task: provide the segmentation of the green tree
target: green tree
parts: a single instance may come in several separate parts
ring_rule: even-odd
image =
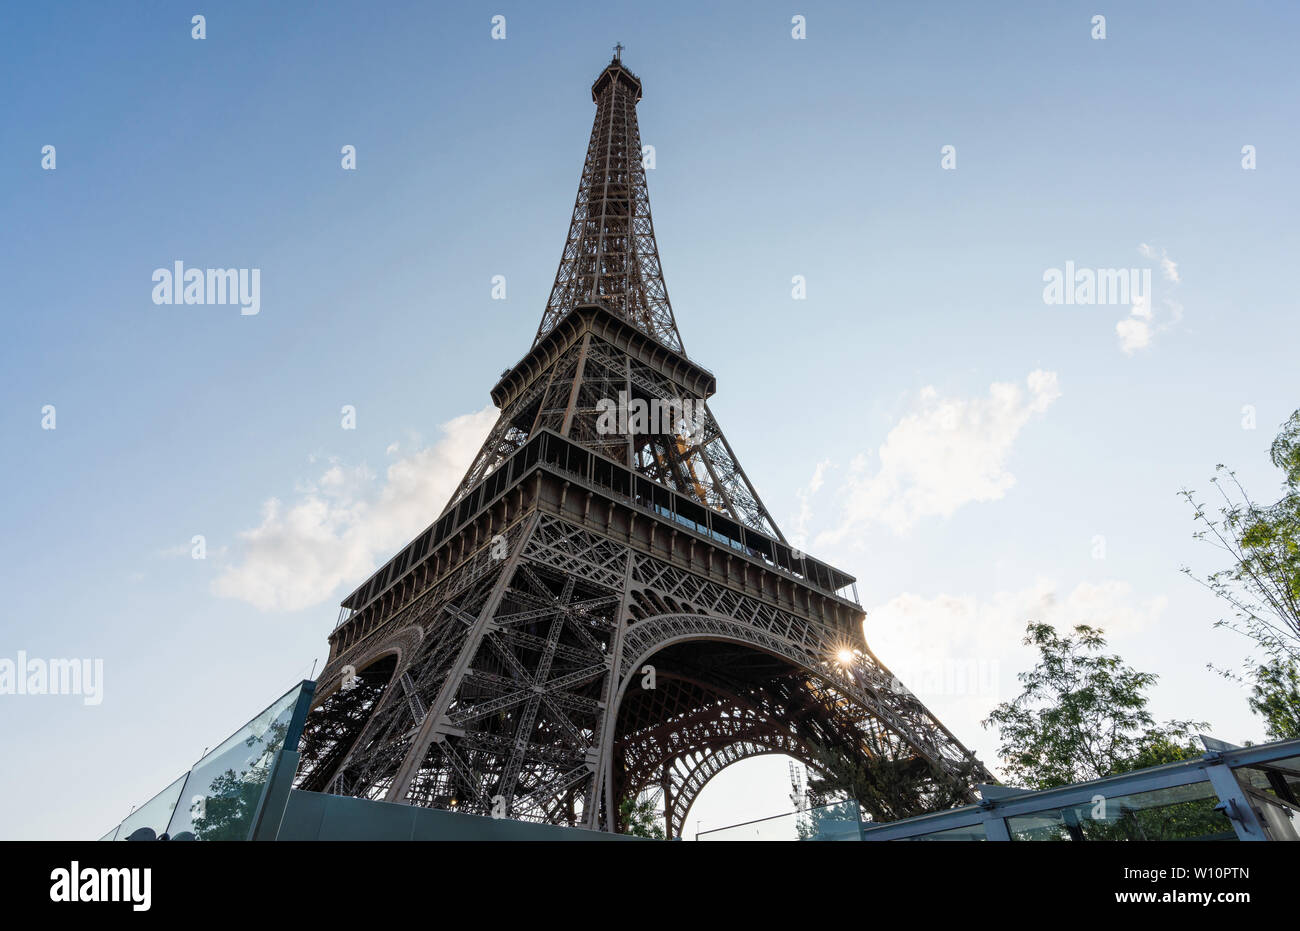
[[[1300,703],[1296,697],[1296,683],[1300,660],[1300,410],[1296,410],[1282,426],[1270,449],[1270,460],[1283,474],[1282,496],[1273,505],[1254,502],[1232,471],[1219,464],[1212,482],[1222,499],[1214,514],[1188,489],[1180,493],[1194,508],[1194,519],[1202,526],[1193,536],[1219,548],[1227,555],[1230,565],[1201,579],[1184,566],[1183,571],[1232,607],[1232,615],[1215,623],[1248,637],[1265,659],[1248,659],[1244,676],[1210,666],[1223,675],[1251,687],[1250,708],[1265,719],[1270,737],[1300,735]]]
[[[657,810],[653,799],[649,798],[636,799],[626,798],[621,801],[619,808],[621,831],[624,834],[661,840],[667,838],[661,814]]]
[[[1001,741],[999,752],[1010,782],[1036,790],[1109,776],[1152,765],[1198,756],[1201,751],[1191,742],[1197,729],[1205,729],[1204,722],[1170,721],[1158,726],[1147,709],[1146,691],[1159,677],[1132,669],[1117,655],[1103,653],[1106,643],[1102,630],[1085,625],[1076,626],[1070,635],[1060,636],[1051,624],[1028,624],[1024,642],[1039,649],[1040,660],[1033,669],[1018,676],[1025,690],[1012,702],[999,704],[983,723],[983,727],[997,726]]]
[[[1275,659],[1258,667],[1254,672],[1253,695],[1248,700],[1251,709],[1266,721],[1266,733],[1270,738],[1278,740],[1300,738],[1300,678],[1296,663]]]

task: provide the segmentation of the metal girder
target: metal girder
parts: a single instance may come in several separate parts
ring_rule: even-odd
[[[679,351],[683,348],[664,283],[653,227],[635,107],[640,97],[640,82],[615,59],[596,81],[600,93],[593,92],[597,109],[571,222],[555,281],[536,338],[539,342],[569,309],[581,303],[602,303],[656,339]]]
[[[298,786],[407,803],[617,830],[621,801],[653,792],[662,799],[668,832],[679,833],[690,806],[711,778],[734,761],[765,753],[785,753],[816,767],[815,747],[858,760],[917,761],[917,777],[964,791],[991,776],[861,642],[861,612],[832,581],[844,575],[812,560],[777,558],[782,536],[704,400],[715,391],[714,376],[686,357],[659,266],[635,110],[642,84],[616,58],[593,85],[596,115],[562,260],[531,351],[492,389],[502,413],[437,523],[385,573],[354,593],[331,638],[331,652],[303,738]],[[664,422],[641,429],[601,420],[616,397],[632,402],[698,401],[689,431]],[[564,448],[548,476],[528,469],[559,440]],[[359,691],[336,684],[349,668],[361,671]],[[648,665],[659,673],[653,690],[637,681]],[[846,644],[858,650],[846,666],[834,660]]]

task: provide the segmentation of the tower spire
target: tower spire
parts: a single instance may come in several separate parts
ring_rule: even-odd
[[[623,66],[621,42],[614,47],[615,56],[591,86],[596,112],[568,234],[552,290],[534,344],[540,341],[574,306],[597,303],[653,338],[678,351],[684,352],[663,278],[652,221],[636,111],[642,88],[640,80]]]

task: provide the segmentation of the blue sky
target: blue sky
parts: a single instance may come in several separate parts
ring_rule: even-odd
[[[618,40],[645,86],[639,125],[657,160],[648,180],[665,277],[688,353],[719,376],[713,412],[786,535],[805,533],[809,551],[856,574],[871,644],[949,725],[990,763],[997,742],[977,725],[1029,659],[1016,643],[1028,619],[1098,623],[1129,662],[1162,677],[1151,702],[1158,717],[1204,718],[1224,740],[1262,739],[1240,690],[1204,668],[1240,662],[1245,645],[1211,626],[1221,609],[1178,570],[1218,568],[1176,493],[1229,462],[1261,499],[1278,490],[1267,444],[1299,401],[1293,281],[1298,130],[1294,4],[1125,4],[652,4],[383,4],[234,4],[8,5],[0,13],[0,79],[8,91],[0,138],[0,263],[7,290],[1,409],[0,577],[8,598],[0,656],[103,658],[104,701],[90,708],[75,696],[0,696],[6,761],[0,827],[3,837],[96,837],[323,660],[339,599],[436,514],[489,419],[487,389],[529,346],[556,270],[593,114],[588,88]],[[180,259],[189,266],[260,268],[262,310],[153,304],[151,273]],[[711,826],[787,809],[784,763],[765,759],[721,775],[690,817]],[[1069,261],[1086,268],[1152,268],[1149,306],[1047,306],[1042,274]],[[974,663],[988,681],[979,689],[944,684]],[[1116,325],[1128,319],[1147,338],[1126,352]],[[357,146],[357,171],[341,170],[340,147]],[[207,39],[190,39],[193,12],[207,16]],[[507,301],[491,300],[492,276],[507,277]],[[793,14],[807,17],[807,39],[790,38]],[[340,429],[342,405],[357,408],[356,430]],[[507,16],[507,39],[489,38],[496,13]],[[41,170],[42,146],[56,146],[57,169]],[[57,429],[41,430],[42,406],[56,406]],[[1107,15],[1105,40],[1091,39],[1093,14]],[[189,558],[193,535],[206,537],[207,559]],[[956,170],[940,168],[942,146],[956,146]],[[807,300],[791,299],[792,276],[806,277]],[[1242,146],[1256,146],[1257,169],[1242,169]]]

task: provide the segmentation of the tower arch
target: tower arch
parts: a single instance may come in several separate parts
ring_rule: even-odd
[[[608,828],[617,831],[621,801],[656,788],[663,798],[666,827],[673,836],[679,835],[689,809],[709,781],[726,767],[748,757],[781,752],[816,770],[825,766],[821,754],[834,753],[862,766],[879,760],[914,761],[939,772],[958,772],[960,760],[949,760],[921,734],[913,732],[896,706],[896,694],[877,687],[890,676],[861,641],[854,645],[850,662],[837,657],[846,641],[827,637],[816,643],[795,641],[729,617],[692,613],[659,615],[630,624],[624,642],[624,670],[607,739],[611,749],[604,777]],[[939,794],[950,787],[935,786]]]

